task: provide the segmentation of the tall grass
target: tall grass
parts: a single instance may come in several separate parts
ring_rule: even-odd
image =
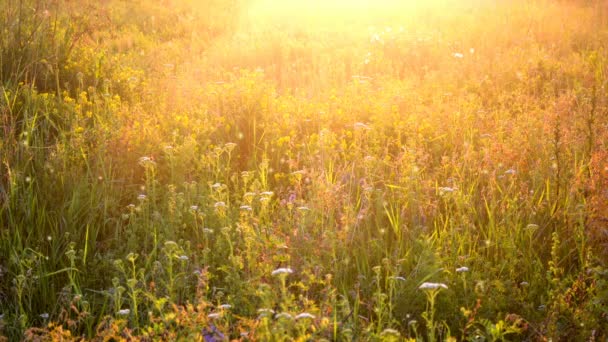
[[[322,16],[301,8],[296,20],[278,20],[289,9],[245,2],[179,0],[141,3],[14,0],[0,2],[0,66],[0,334],[10,340],[60,339],[225,340],[491,340],[602,339],[607,337],[606,200],[606,62],[607,8],[600,2],[442,2],[442,7],[387,4],[367,13],[355,6],[336,17],[330,5]]]

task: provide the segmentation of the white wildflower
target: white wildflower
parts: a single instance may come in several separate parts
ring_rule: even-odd
[[[354,124],[354,129],[357,130],[369,130],[371,129],[370,126],[366,125],[367,124],[360,122],[358,122]]]
[[[469,270],[469,268],[465,266],[463,266],[456,269],[457,274],[458,273],[468,272]]]
[[[209,315],[208,313],[208,318],[213,319],[217,319],[221,317],[221,314],[219,313],[210,313]]]
[[[296,321],[297,320],[307,318],[311,319],[315,319],[315,316],[309,313],[305,312],[304,312],[295,316]]]
[[[443,195],[450,193],[453,193],[455,190],[455,188],[449,187],[439,187],[438,189],[440,194]]]
[[[215,209],[216,208],[224,208],[226,207],[226,203],[222,201],[219,201],[214,204]]]
[[[276,313],[275,318],[278,319],[283,318],[293,320],[293,316],[291,314],[284,312],[282,312],[277,314]]]
[[[227,310],[232,308],[233,307],[229,304],[223,304],[218,307],[221,309]]]
[[[273,270],[271,274],[271,275],[276,276],[274,275],[287,274],[292,274],[293,272],[294,271],[290,268],[278,268],[274,270]]]
[[[117,312],[118,315],[125,316],[130,314],[130,309],[122,309]]]
[[[141,166],[145,167],[149,166],[153,166],[156,164],[152,158],[147,156],[140,157],[138,161]]]
[[[45,320],[49,318],[49,314],[47,313],[43,313],[39,315],[41,318]]]
[[[453,57],[455,58],[462,59],[464,56],[465,55],[459,52],[455,52],[457,53],[453,53]]]
[[[399,332],[397,330],[389,328],[385,329],[380,333],[380,336],[392,336],[397,337],[401,336]]]
[[[419,287],[419,289],[424,290],[434,290],[442,288],[446,289],[448,288],[447,285],[446,285],[442,283],[438,283],[424,282]]]
[[[144,201],[145,200],[147,196],[145,194],[142,194],[138,195],[137,199],[140,201]]]

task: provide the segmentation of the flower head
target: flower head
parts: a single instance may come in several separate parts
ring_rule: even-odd
[[[118,315],[125,316],[130,314],[130,310],[128,309],[122,309],[117,312]]]
[[[434,290],[444,288],[444,289],[448,289],[447,285],[446,285],[442,283],[438,283],[424,282],[419,287],[419,289],[424,290]]]
[[[274,275],[288,274],[292,274],[293,272],[294,271],[290,268],[279,268],[272,271],[271,275],[276,276]]]
[[[295,316],[295,318],[296,320],[308,318],[311,319],[315,319],[315,316],[309,313],[305,312],[304,312]]]
[[[465,266],[463,266],[456,269],[457,274],[458,273],[468,272],[469,270],[469,268]]]

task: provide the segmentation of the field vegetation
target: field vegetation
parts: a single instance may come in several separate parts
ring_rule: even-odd
[[[608,10],[604,1],[490,0],[379,1],[157,0],[0,0],[0,340],[195,341],[606,341],[608,334]]]

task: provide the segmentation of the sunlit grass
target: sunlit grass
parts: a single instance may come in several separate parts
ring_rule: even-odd
[[[51,3],[24,0],[0,3],[0,77],[0,335],[12,340],[60,339],[195,340],[383,340],[605,340],[607,323],[606,212],[608,118],[606,97],[608,9],[602,2],[494,1],[173,1]]]

